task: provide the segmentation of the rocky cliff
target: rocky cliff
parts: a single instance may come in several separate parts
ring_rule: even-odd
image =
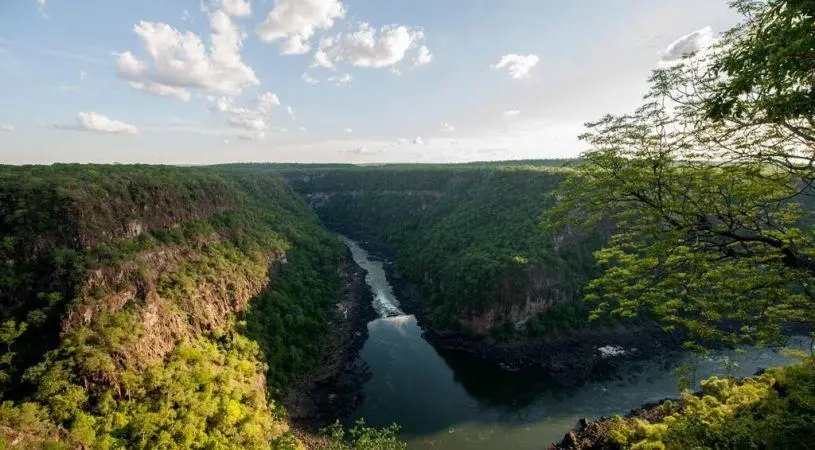
[[[475,166],[413,166],[350,168],[287,169],[281,174],[309,203],[328,227],[352,236],[395,260],[390,272],[403,300],[426,328],[426,338],[437,347],[470,353],[509,369],[543,366],[564,383],[575,383],[595,373],[608,371],[624,359],[651,357],[677,347],[678,340],[643,320],[621,323],[616,319],[588,322],[590,307],[582,301],[582,288],[594,272],[592,252],[601,247],[613,230],[610,224],[602,223],[591,231],[570,230],[548,235],[544,230],[548,210],[556,200],[552,193],[564,177],[564,169],[524,166],[485,167]],[[616,358],[606,358],[599,348],[628,348]]]
[[[0,374],[0,435],[10,447],[32,448],[52,441],[70,447],[168,447],[179,446],[267,448],[271,445],[298,446],[284,419],[283,399],[307,377],[328,353],[337,350],[338,335],[353,335],[349,322],[357,319],[339,311],[366,300],[342,293],[360,285],[340,241],[326,232],[304,202],[278,176],[258,174],[244,176],[208,169],[139,166],[94,166],[60,165],[45,167],[0,167],[0,261],[0,312],[2,316]],[[321,370],[323,382],[343,370],[341,361]],[[348,338],[340,350],[350,352],[355,340]]]

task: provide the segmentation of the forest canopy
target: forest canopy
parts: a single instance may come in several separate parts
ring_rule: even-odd
[[[815,200],[815,123],[812,112],[815,107],[815,2],[799,0],[769,1],[740,0],[732,4],[743,16],[743,21],[723,35],[711,48],[687,56],[677,64],[654,70],[643,106],[626,115],[608,115],[587,125],[589,130],[581,138],[589,148],[560,192],[557,227],[568,223],[582,225],[602,217],[613,217],[621,230],[612,237],[611,244],[595,254],[603,272],[590,283],[588,299],[595,302],[597,316],[608,311],[623,317],[652,312],[667,326],[688,328],[697,342],[776,341],[784,324],[794,322],[812,323],[815,316],[815,237],[811,213]]]

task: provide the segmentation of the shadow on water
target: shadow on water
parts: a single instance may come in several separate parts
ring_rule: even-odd
[[[565,387],[556,381],[544,370],[529,369],[515,372],[506,371],[492,364],[487,364],[468,355],[453,351],[437,350],[438,354],[445,362],[452,372],[454,381],[462,386],[466,392],[483,406],[504,412],[510,413],[521,410],[533,404],[541,397],[547,394],[554,395],[565,400],[579,391],[581,387]]]
[[[625,365],[615,380],[589,381],[580,387],[564,388],[540,371],[507,372],[469,355],[447,351],[438,351],[422,338],[422,331],[413,316],[402,315],[377,319],[368,324],[369,337],[360,354],[360,360],[369,366],[373,377],[365,385],[366,400],[352,419],[363,418],[370,425],[380,427],[398,423],[410,449],[467,449],[471,448],[502,449],[546,448],[549,443],[559,439],[582,417],[591,418],[624,413],[643,404],[678,395],[677,381],[679,377],[671,372],[672,368],[694,359],[688,354],[672,360]],[[349,245],[357,261],[370,273],[366,279],[374,292],[384,293],[380,298],[398,305],[379,262],[370,260],[364,249]],[[747,354],[738,356],[742,369],[733,375],[751,375],[757,368],[781,365],[790,362],[776,350],[768,349],[748,349]],[[698,378],[703,378],[722,372],[719,358],[728,355],[719,353],[713,358],[699,361]],[[802,347],[809,344],[800,339],[791,346]],[[388,308],[381,308],[382,315],[387,315]]]

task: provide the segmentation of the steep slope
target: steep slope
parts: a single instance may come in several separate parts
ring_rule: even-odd
[[[617,319],[588,322],[589,306],[582,302],[582,289],[594,269],[592,252],[602,246],[612,229],[607,223],[588,234],[569,232],[553,236],[543,232],[541,225],[552,202],[551,193],[564,177],[564,169],[503,163],[437,166],[410,165],[348,168],[284,168],[281,172],[293,188],[302,194],[327,226],[357,238],[393,256],[396,265],[392,277],[421,320],[428,339],[437,346],[473,353],[508,367],[545,366],[565,381],[576,381],[611,363],[597,348],[609,345],[638,348],[639,355],[646,356],[676,343],[643,318],[621,324]]]
[[[394,252],[398,269],[411,280],[420,282],[423,297],[429,300],[432,320],[436,327],[480,334],[499,333],[501,328],[522,329],[535,326],[533,319],[553,306],[575,299],[592,268],[591,252],[603,241],[602,233],[590,239],[546,236],[540,229],[540,223],[550,201],[548,195],[562,179],[561,172],[530,167],[498,170],[468,169],[418,169],[383,168],[330,171],[285,175],[290,184],[305,197],[328,226],[372,240],[377,244]]]
[[[323,357],[325,336],[338,320],[337,302],[345,281],[353,281],[342,244],[323,229],[305,203],[276,175],[241,176],[212,170],[145,166],[91,166],[59,165],[47,167],[0,167],[0,261],[0,312],[2,316],[2,406],[0,410],[0,432],[7,445],[30,448],[53,440],[70,447],[262,448],[298,445],[289,435],[279,401],[307,370]]]

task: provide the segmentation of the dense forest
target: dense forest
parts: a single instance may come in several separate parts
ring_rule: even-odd
[[[298,379],[323,359],[327,332],[339,318],[336,306],[347,250],[324,226],[346,233],[395,257],[395,274],[417,287],[423,326],[499,343],[552,339],[588,330],[626,329],[636,335],[646,325],[683,338],[686,347],[705,356],[710,346],[783,343],[788,325],[811,329],[815,321],[815,230],[812,215],[815,193],[815,3],[809,0],[736,0],[731,4],[744,18],[708,50],[654,71],[643,105],[627,115],[608,115],[588,124],[580,161],[534,161],[415,166],[402,164],[365,167],[344,165],[238,164],[206,168],[74,165],[0,167],[0,448],[301,448],[302,444],[289,429],[281,401]],[[701,389],[630,415],[598,421],[568,434],[561,447],[664,449],[707,448],[813,448],[815,429],[815,344],[797,365],[761,371],[748,379],[714,378],[701,382]],[[361,423],[349,432],[337,425],[327,429],[326,448],[401,449],[396,428],[371,430]],[[582,334],[567,342],[567,357],[577,361]],[[531,349],[544,357],[554,347],[543,345]]]
[[[243,177],[212,170],[147,166],[100,166],[58,165],[46,167],[0,167],[0,233],[3,237],[0,269],[1,361],[0,443],[13,448],[270,448],[294,448],[300,445],[289,433],[280,401],[293,382],[321,357],[323,337],[336,314],[335,302],[341,279],[336,271],[347,253],[339,240],[325,231],[303,201],[275,175]],[[367,440],[392,440],[391,432],[357,429]],[[337,446],[344,447],[342,430],[333,430]]]
[[[570,234],[550,235],[543,232],[541,223],[553,201],[551,194],[564,178],[564,169],[526,165],[522,162],[443,166],[408,165],[384,167],[287,171],[282,174],[294,188],[308,199],[311,205],[329,227],[372,242],[393,253],[398,269],[421,287],[422,297],[430,307],[433,327],[477,334],[511,335],[518,333],[535,335],[587,326],[588,311],[578,301],[580,292],[593,270],[592,252],[601,246],[611,227],[598,227],[596,233],[575,236]]]
[[[599,272],[586,288],[586,299],[594,305],[593,317],[608,315],[627,317],[649,314],[667,329],[688,331],[687,346],[705,355],[709,343],[732,345],[743,342],[765,344],[785,342],[784,329],[794,323],[811,330],[815,320],[815,223],[812,219],[815,173],[815,77],[815,2],[807,0],[737,0],[730,3],[743,19],[707,49],[652,72],[649,91],[640,107],[625,115],[607,115],[587,125],[588,131],[581,138],[589,149],[557,193],[563,200],[554,207],[554,227],[591,227],[595,221],[613,219],[619,226],[606,247],[596,253]],[[685,392],[679,401],[664,403],[641,417],[618,418],[599,423],[604,431],[583,442],[587,432],[567,436],[567,447],[664,449],[707,448],[813,448],[815,428],[815,342],[798,365],[768,371],[743,380],[714,378],[702,383],[700,393]]]

